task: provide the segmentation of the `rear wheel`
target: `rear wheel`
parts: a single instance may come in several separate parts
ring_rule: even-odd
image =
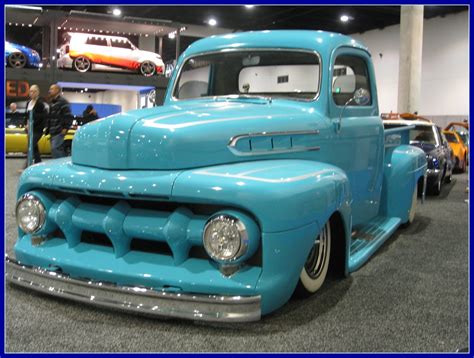
[[[300,295],[307,296],[311,295],[321,288],[325,280],[328,270],[330,258],[331,244],[331,232],[330,221],[328,221],[323,228],[315,240],[315,241],[308,256],[305,264],[301,272],[299,282],[297,287],[297,291]]]
[[[11,67],[16,68],[23,68],[26,66],[27,62],[26,56],[21,52],[13,52],[8,58],[8,62]]]
[[[80,57],[75,58],[73,62],[73,68],[77,71],[83,73],[84,73],[90,70],[91,68],[91,62],[87,57],[83,56],[78,56]]]

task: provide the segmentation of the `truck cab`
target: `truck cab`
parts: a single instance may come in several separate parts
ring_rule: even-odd
[[[295,291],[307,296],[318,291],[330,270],[346,275],[362,266],[397,228],[414,220],[418,181],[426,175],[426,160],[423,150],[409,145],[408,128],[384,129],[379,113],[375,77],[370,54],[363,45],[344,35],[319,31],[263,31],[215,36],[195,42],[181,55],[169,84],[163,106],[124,113],[98,120],[81,127],[74,137],[71,158],[52,161],[29,167],[21,176],[16,212],[19,225],[19,238],[15,246],[15,258],[7,258],[7,279],[23,286],[34,286],[39,281],[59,289],[48,292],[60,296],[65,284],[70,294],[62,297],[91,302],[98,305],[165,316],[215,321],[251,321],[282,307]]]

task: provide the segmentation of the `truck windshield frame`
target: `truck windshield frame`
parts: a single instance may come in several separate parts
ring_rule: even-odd
[[[181,101],[201,99],[211,99],[209,98],[249,95],[257,97],[268,97],[274,99],[281,99],[308,102],[312,102],[318,100],[321,92],[322,72],[323,63],[320,55],[316,50],[293,48],[239,48],[237,49],[224,49],[216,51],[203,52],[191,55],[181,64],[172,86],[171,97],[172,101]],[[178,93],[181,89],[179,85],[183,75],[183,71],[191,61],[195,61],[200,57],[204,59],[215,56],[216,59],[222,56],[231,54],[237,57],[239,53],[243,57],[254,54],[256,58],[260,54],[267,54],[272,52],[276,55],[280,55],[282,59],[288,56],[288,52],[300,55],[303,53],[309,56],[314,56],[313,61],[310,65],[318,66],[318,72],[316,80],[317,82],[317,87],[315,92],[311,92],[295,91],[285,95],[283,92],[244,92],[240,91],[238,80],[232,93],[225,93],[208,92],[214,90],[209,88],[209,82],[213,87],[216,81],[214,72],[209,68],[210,76],[205,95],[201,95],[193,97],[181,98]],[[257,67],[258,64],[253,63],[247,66],[242,65],[238,72],[240,74],[244,68],[258,67],[263,68],[268,66],[264,64]],[[307,98],[295,97],[298,96],[306,96],[311,93],[311,96]],[[296,65],[288,62],[287,66]],[[286,64],[277,64],[275,66],[283,66]],[[309,65],[308,63],[298,65]],[[200,84],[204,87],[204,82]],[[277,82],[280,83],[279,77]]]

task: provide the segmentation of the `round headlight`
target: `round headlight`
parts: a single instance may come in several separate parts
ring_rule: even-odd
[[[235,260],[242,256],[247,250],[248,235],[245,226],[242,221],[232,216],[221,214],[210,219],[207,223],[204,229],[203,238],[204,248],[212,259],[219,261],[230,261]]]
[[[30,234],[35,232],[41,229],[44,224],[45,220],[45,209],[43,205],[39,199],[35,196],[31,194],[26,194],[21,197],[17,203],[16,208],[16,218],[18,226],[26,233]]]

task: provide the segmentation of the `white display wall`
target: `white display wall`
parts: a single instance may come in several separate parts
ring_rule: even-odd
[[[469,112],[469,49],[468,26],[468,11],[431,19],[424,21],[421,97],[421,107],[418,112],[423,115],[430,116],[440,116],[440,118],[457,117],[466,117]],[[376,75],[380,112],[397,111],[400,34],[400,25],[394,25],[381,30],[374,30],[361,34],[350,35],[363,42],[369,49],[372,54]]]
[[[65,92],[64,96],[69,102],[74,103],[101,104],[112,104],[121,105],[124,112],[138,108],[138,93],[135,91],[128,91],[108,90],[94,93],[90,93],[86,92],[82,93],[69,92]]]

